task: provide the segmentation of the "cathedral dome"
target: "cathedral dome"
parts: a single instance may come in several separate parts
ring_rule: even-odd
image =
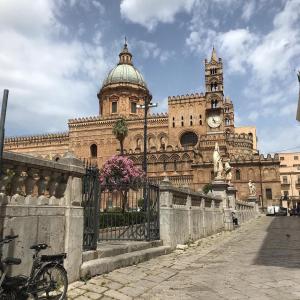
[[[145,81],[141,73],[133,66],[131,53],[128,50],[127,45],[125,42],[124,48],[120,54],[119,53],[120,60],[117,66],[111,70],[106,78],[103,83],[102,88],[103,88],[111,84],[133,84],[141,86],[147,89],[147,86]]]

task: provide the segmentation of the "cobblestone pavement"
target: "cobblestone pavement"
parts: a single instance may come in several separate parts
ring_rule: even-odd
[[[69,287],[68,299],[161,299],[203,299],[207,300],[214,299],[236,299],[240,300],[247,299],[275,299],[285,300],[300,299],[300,217],[262,217],[246,224],[233,232],[225,232],[203,239],[190,247],[185,251],[176,251],[168,255],[162,256],[140,264],[113,271],[113,272],[93,278],[86,283],[76,282]]]

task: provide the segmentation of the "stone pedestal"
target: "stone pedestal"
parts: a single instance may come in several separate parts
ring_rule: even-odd
[[[237,190],[233,185],[229,185],[227,189],[227,194],[228,198],[229,208],[235,209],[236,203],[236,194]]]
[[[254,204],[258,203],[257,200],[258,202],[257,197],[256,195],[250,195],[247,200],[247,201],[251,203],[256,203]]]
[[[229,206],[228,204],[227,189],[229,185],[229,184],[224,181],[225,180],[219,179],[221,180],[214,180],[212,183],[211,182],[213,195],[217,197],[222,199],[222,207],[224,208],[228,208]]]
[[[250,195],[247,200],[249,203],[253,203],[255,206],[256,213],[257,212],[259,212],[259,208],[257,196],[255,195]]]

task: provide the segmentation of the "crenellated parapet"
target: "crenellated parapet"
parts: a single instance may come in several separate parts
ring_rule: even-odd
[[[61,141],[68,142],[69,140],[69,134],[68,132],[64,132],[62,133],[55,133],[43,134],[39,135],[25,136],[9,137],[5,138],[5,144],[8,145],[21,144],[30,143],[34,143],[47,142],[45,143],[52,142],[63,142]]]
[[[202,92],[200,93],[195,93],[183,95],[171,96],[168,97],[168,103],[169,105],[181,103],[179,102],[188,102],[194,100],[199,100],[199,98],[204,98],[205,96]]]
[[[241,154],[237,153],[239,154],[231,154],[230,157],[230,161],[233,162],[238,163],[253,162],[268,163],[272,164],[276,163],[280,163],[279,156],[276,152],[274,155],[268,154],[267,155],[261,154],[252,154],[254,155],[246,154]]]
[[[111,116],[104,116],[106,117],[100,116],[86,117],[71,119],[70,118],[68,122],[69,128],[82,127],[93,125],[108,126],[113,126],[116,121],[116,120],[121,119],[119,118],[123,116],[115,115]],[[159,123],[168,124],[168,114],[166,113],[152,113],[154,114],[149,114],[147,119],[148,123],[148,124]],[[144,119],[137,115],[134,115],[134,114],[129,117],[125,118],[129,125],[131,123],[143,121]]]

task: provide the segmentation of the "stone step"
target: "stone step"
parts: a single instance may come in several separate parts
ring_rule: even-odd
[[[163,244],[162,240],[157,240],[153,241],[114,241],[98,243],[97,250],[95,250],[87,251],[83,252],[83,256],[82,261],[85,262],[99,258],[110,257],[135,251],[142,250],[155,247],[162,246]]]
[[[84,262],[81,266],[80,275],[81,278],[84,279],[110,272],[116,269],[136,264],[150,259],[158,256],[167,254],[171,252],[171,247],[167,246],[159,246],[135,251],[113,256],[95,259]]]

